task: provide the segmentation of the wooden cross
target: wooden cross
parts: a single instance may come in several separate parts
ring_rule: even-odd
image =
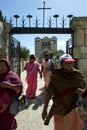
[[[44,28],[45,16],[45,10],[48,9],[52,9],[50,8],[45,8],[45,2],[43,2],[43,8],[38,8],[38,10],[43,10],[43,28]]]

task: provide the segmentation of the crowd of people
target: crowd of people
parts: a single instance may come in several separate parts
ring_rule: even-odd
[[[36,56],[33,54],[30,55],[29,61],[26,62],[24,68],[26,72],[26,78],[25,80],[27,84],[26,95],[27,98],[31,100],[32,99],[36,98],[36,93],[38,85],[38,81],[37,79],[39,74],[41,80],[43,76],[44,81],[45,95],[44,104],[42,112],[42,119],[44,123],[44,125],[49,125],[50,121],[51,118],[54,117],[54,130],[64,130],[62,129],[69,130],[82,130],[83,127],[84,129],[84,121],[82,120],[82,116],[78,114],[76,110],[78,98],[79,94],[81,97],[86,91],[86,82],[80,70],[74,68],[72,64],[76,61],[68,54],[64,54],[59,57],[60,68],[57,68],[53,57],[53,53],[46,53],[43,60],[42,60],[41,64],[37,61]],[[11,114],[9,110],[12,99],[15,93],[18,95],[21,95],[23,91],[23,84],[20,77],[14,72],[11,70],[11,66],[10,61],[6,59],[2,59],[1,61],[0,59],[0,130],[15,130],[17,127],[17,123],[14,115]],[[51,99],[53,103],[49,111],[48,110],[48,106]],[[8,120],[8,122],[5,121]]]

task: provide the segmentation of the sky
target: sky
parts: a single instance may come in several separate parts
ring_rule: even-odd
[[[65,22],[65,27],[69,27],[69,17],[68,19],[67,15],[71,14],[75,17],[81,17],[87,16],[87,0],[43,0],[8,0],[0,0],[0,9],[4,17],[5,15],[8,22],[10,21],[10,16],[12,19],[12,23],[14,28],[16,25],[16,19],[14,17],[15,14],[19,15],[21,17],[19,17],[17,22],[17,26],[20,27],[22,26],[22,19],[24,16],[25,22],[25,27],[29,27],[29,18],[28,20],[27,15],[32,15],[31,22],[31,27],[35,27],[36,26],[35,23],[36,17],[38,21],[38,27],[42,27],[43,25],[43,10],[38,10],[38,8],[43,8],[43,2],[45,2],[45,8],[50,8],[52,9],[45,10],[45,16],[44,23],[44,27],[49,27],[48,23],[50,18],[51,18],[52,27],[55,27],[56,25],[55,18],[53,16],[56,14],[60,15],[59,16],[57,20],[57,27],[62,27],[62,23],[63,17]],[[28,48],[30,51],[30,53],[34,53],[35,51],[34,44],[34,40],[38,35],[41,38],[48,36],[50,39],[52,36],[56,36],[57,38],[57,50],[59,50],[61,49],[65,51],[66,49],[65,44],[66,46],[65,42],[71,38],[70,35],[64,34],[26,34],[21,34],[19,35],[13,35],[13,37],[17,39],[17,40],[21,42],[21,46]]]

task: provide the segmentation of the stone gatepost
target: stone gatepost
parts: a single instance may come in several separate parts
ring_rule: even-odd
[[[9,33],[11,29],[11,24],[7,23],[4,23],[0,21],[0,59],[7,58],[8,60],[9,56]]]
[[[75,17],[71,20],[70,25],[70,27],[73,31],[74,29],[74,40],[73,51],[73,55],[76,60],[77,58],[77,63],[78,67],[82,72],[85,77],[85,78],[87,82],[87,17]]]

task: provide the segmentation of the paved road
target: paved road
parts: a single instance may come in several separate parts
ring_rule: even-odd
[[[44,84],[43,79],[40,79],[38,76],[38,85],[37,94],[37,98],[29,101],[30,105],[31,104],[28,109],[25,110],[19,113],[16,117],[18,123],[18,127],[17,130],[53,130],[53,117],[51,120],[49,125],[47,126],[45,126],[43,121],[41,117],[42,110],[43,108],[44,98],[44,94],[41,94],[44,89],[43,90],[44,86],[43,88]],[[27,86],[27,84],[25,82],[26,71],[25,73],[25,71],[21,73],[21,78],[23,82],[24,88],[24,94]],[[51,104],[50,102],[49,106],[50,108],[50,104]]]

